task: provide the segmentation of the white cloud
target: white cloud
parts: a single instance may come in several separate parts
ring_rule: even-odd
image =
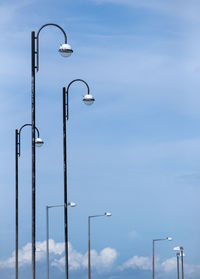
[[[175,270],[176,270],[176,257],[171,257],[173,258],[170,258],[161,263],[161,269],[165,272],[171,272]]]
[[[150,270],[152,270],[152,261],[151,257],[147,257],[133,256],[133,257],[126,261],[120,268],[120,270],[131,269]],[[157,269],[158,269],[160,273],[169,273],[176,272],[177,265],[177,261],[176,257],[172,257],[167,259],[162,262],[158,262],[157,265]],[[200,264],[190,264],[184,263],[184,273],[189,276],[196,276],[200,274]]]
[[[117,251],[109,247],[106,247],[98,253],[97,251],[91,249],[91,263],[92,267],[96,269],[99,272],[103,272],[108,270],[111,268],[117,257]],[[53,255],[53,257],[51,265],[56,267],[64,271],[65,260],[64,253],[64,242],[56,242],[52,239],[49,240],[49,244],[50,262]],[[82,254],[74,249],[69,242],[69,269],[74,271],[87,268],[88,261],[88,257],[87,253]],[[27,243],[23,248],[19,250],[19,267],[30,265],[32,260],[31,255],[31,243]],[[36,242],[36,262],[42,261],[46,259],[46,241],[41,242]],[[0,261],[0,269],[6,268],[7,269],[15,267],[15,250],[11,257],[4,261]]]
[[[133,231],[129,232],[129,237],[134,240],[135,238],[136,240],[138,238],[138,234],[135,230],[131,230]]]
[[[175,256],[164,261],[160,264],[160,270],[168,273],[176,271],[177,265],[177,260]],[[189,276],[196,275],[200,275],[200,264],[185,264],[184,262],[184,273]]]
[[[103,272],[108,270],[111,268],[117,257],[117,252],[116,250],[109,247],[105,247],[99,254],[96,250],[91,250],[91,266],[97,270],[99,272]],[[69,266],[70,270],[76,270],[83,269],[87,268],[88,262],[88,253],[82,254],[73,249],[71,245],[69,245]],[[63,257],[59,259],[55,259],[51,265],[55,266],[61,270],[64,270],[65,258]]]
[[[31,243],[27,243],[22,249],[19,249],[18,256],[19,262],[19,266],[23,266],[31,264],[31,257],[32,245]],[[58,255],[62,255],[64,252],[64,243],[57,243],[53,241],[55,240],[50,239],[49,242],[49,250],[50,254]],[[46,258],[46,241],[42,241],[44,242],[37,242],[36,245],[36,261],[40,261]],[[8,259],[4,261],[0,261],[0,268],[14,268],[15,264],[15,250],[12,254],[12,256]]]
[[[151,270],[151,258],[147,257],[134,256],[131,258],[123,264],[120,268],[122,270],[129,268],[134,269]]]

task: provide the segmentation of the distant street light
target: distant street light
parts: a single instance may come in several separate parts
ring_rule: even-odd
[[[64,204],[68,204],[68,199],[67,182],[68,184],[67,177],[67,148],[66,123],[68,119],[69,121],[69,90],[72,84],[76,82],[80,82],[85,84],[87,88],[87,94],[84,96],[83,101],[85,104],[89,105],[93,104],[95,100],[91,94],[90,93],[89,85],[84,80],[80,79],[75,79],[68,84],[67,89],[63,86],[63,151],[64,179]],[[65,233],[65,268],[66,278],[68,279],[68,228],[68,210],[67,206],[64,207]]]
[[[179,266],[178,259],[179,261],[179,256],[181,256],[181,265],[182,275],[182,279],[184,279],[184,272],[183,257],[185,256],[183,250],[184,252],[184,248],[181,246],[177,246],[179,247],[174,247],[173,250],[176,251],[180,251],[180,253],[176,253],[180,255],[178,256],[177,257],[177,267],[178,279],[179,277]]]
[[[155,246],[154,248],[155,244],[153,244],[157,241],[162,241],[166,240],[171,241],[172,239],[172,237],[165,237],[167,238],[159,239],[153,239],[152,242],[152,279],[154,279],[154,274],[155,270],[154,272],[155,264],[155,259],[153,258],[155,258],[154,254]]]
[[[31,36],[31,78],[32,76],[31,82],[32,88],[31,101],[32,107],[31,105],[32,121],[32,279],[36,279],[36,253],[35,255],[36,247],[36,177],[35,148],[35,128],[36,124],[35,117],[35,80],[36,70],[39,71],[39,36],[42,29],[48,26],[53,26],[61,30],[64,36],[64,42],[59,49],[59,53],[64,57],[69,57],[73,52],[70,45],[67,42],[67,36],[65,32],[59,25],[53,23],[49,23],[44,25],[38,30],[36,36],[34,31],[32,31]],[[66,279],[68,279],[67,274],[66,275]]]
[[[62,207],[64,207],[64,205],[56,205],[54,206],[46,206],[46,269],[47,267],[46,274],[47,277],[45,278],[49,279],[49,216],[48,212],[49,208]],[[71,202],[67,204],[67,206],[74,207],[78,204],[75,204],[77,203]]]
[[[16,238],[15,257],[15,273],[16,279],[18,279],[18,230],[19,232],[18,227],[18,158],[20,157],[21,153],[21,132],[25,126],[33,126],[30,124],[25,124],[18,130],[17,128],[15,131],[15,167],[16,171],[15,173],[16,177],[15,182],[15,202],[16,210],[15,215],[16,213],[15,220],[15,226],[16,232],[15,236]],[[35,128],[37,132],[37,138],[35,139],[35,143],[38,147],[42,145],[44,143],[40,137],[39,139],[39,131],[36,126]]]
[[[107,212],[101,215],[98,215],[88,216],[88,279],[91,279],[91,264],[90,249],[90,219],[92,218],[105,216],[110,217],[111,215],[111,213]]]
[[[176,253],[177,261],[177,279],[179,279],[179,261],[180,253],[178,253],[180,252]]]

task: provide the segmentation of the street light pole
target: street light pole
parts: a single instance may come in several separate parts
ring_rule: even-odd
[[[111,216],[111,213],[107,212],[106,213],[99,215],[88,216],[88,279],[91,279],[91,263],[90,248],[90,219],[92,218],[106,216],[108,217]]]
[[[183,259],[184,254],[183,253],[183,249],[184,251],[183,247],[180,247],[181,258],[181,262],[182,274],[182,279],[184,279],[184,272]]]
[[[47,271],[46,269],[47,279],[49,279],[49,216],[48,212],[49,208],[62,207],[64,207],[64,205],[57,205],[53,206],[46,206],[46,265]],[[68,203],[67,206],[74,207],[76,206],[76,203],[70,202],[72,203]]]
[[[67,37],[65,32],[59,25],[51,23],[49,23],[44,25],[38,30],[36,37],[34,31],[32,31],[31,36],[31,68],[32,82],[31,80],[32,88],[31,102],[32,112],[32,279],[35,279],[36,275],[35,273],[36,271],[35,265],[36,259],[36,253],[35,255],[36,249],[36,169],[35,156],[36,158],[35,149],[35,123],[35,79],[36,69],[38,72],[39,68],[39,36],[40,32],[44,27],[48,26],[52,26],[56,27],[60,29],[64,35],[64,37],[65,43],[60,47],[59,51],[62,56],[67,57],[71,55],[73,51],[72,52],[71,46],[67,44]]]
[[[18,231],[19,233],[18,224],[18,195],[19,197],[18,188],[18,159],[20,156],[21,152],[21,144],[20,146],[21,140],[21,132],[25,126],[33,126],[30,124],[25,124],[18,130],[17,128],[15,131],[15,208],[16,206],[15,215],[15,235],[16,239],[15,250],[15,278],[18,279]],[[35,128],[37,132],[37,137],[35,140],[35,142],[37,146],[41,146],[43,143],[43,142],[39,137],[39,131],[36,126]]]
[[[182,256],[181,257],[181,267],[182,275],[182,279],[184,279],[184,272],[183,259],[184,255],[185,257],[183,250],[184,252],[184,248],[181,246],[176,246],[178,247],[174,247],[173,250],[175,251],[179,251],[181,252],[177,252],[177,266],[178,278],[179,276],[179,268],[178,257]]]
[[[73,83],[77,82],[81,82],[85,84],[87,88],[87,93],[83,99],[84,103],[90,105],[95,101],[95,100],[91,94],[90,95],[90,90],[88,85],[84,80],[80,79],[76,79],[72,81],[68,84],[67,91],[65,87],[63,87],[63,157],[64,163],[63,161],[64,171],[64,205],[68,204],[67,183],[67,148],[66,127],[66,122],[69,118],[69,89]],[[65,269],[66,279],[68,279],[68,209],[66,205],[64,208],[64,217],[65,237]]]
[[[162,241],[166,240],[170,241],[173,239],[170,237],[166,237],[168,238],[157,239],[153,239],[152,242],[152,279],[156,278],[155,277],[155,242],[158,241]]]
[[[177,258],[177,279],[179,279],[179,259],[180,253],[178,253],[176,254]]]

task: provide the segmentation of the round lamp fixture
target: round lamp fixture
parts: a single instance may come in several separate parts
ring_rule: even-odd
[[[41,147],[44,143],[42,139],[40,138],[36,138],[35,141],[35,143],[37,147]]]
[[[83,102],[87,105],[92,105],[93,104],[95,100],[93,96],[90,94],[86,94],[83,99]]]
[[[108,212],[107,213],[106,211],[105,216],[109,216],[107,217],[112,216],[112,214]]]
[[[61,56],[66,57],[72,56],[70,55],[74,52],[73,51],[70,45],[68,44],[62,44],[59,49],[60,50],[58,50],[61,55]]]

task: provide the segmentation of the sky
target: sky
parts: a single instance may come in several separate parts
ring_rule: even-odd
[[[82,102],[82,98],[87,92],[87,88],[82,83],[75,83],[70,87],[69,118],[67,125],[68,170],[68,200],[77,203],[77,207],[69,209],[69,277],[74,279],[78,277],[87,278],[87,216],[112,212],[112,217],[93,218],[91,224],[92,278],[126,279],[142,279],[151,278],[152,239],[172,237],[172,241],[157,241],[155,246],[156,262],[156,278],[169,279],[176,278],[176,255],[172,248],[183,245],[185,254],[184,260],[185,278],[198,279],[200,275],[200,256],[198,251],[200,230],[199,220],[200,172],[200,109],[200,82],[200,37],[199,0],[173,0],[64,0],[56,1],[48,0],[0,1],[0,53],[1,57],[0,78],[0,125],[1,129],[0,160],[0,278],[9,279],[15,278],[15,130],[31,121],[31,31],[37,32],[42,25],[48,23],[57,23],[67,32],[68,41],[74,52],[71,57],[65,59],[59,55],[58,48],[63,42],[63,34],[54,27],[47,27],[40,32],[40,68],[36,76],[36,125],[45,144],[37,149],[36,176],[37,210],[36,218],[37,260],[37,278],[46,279],[46,206],[62,204],[63,200],[62,88],[67,86],[73,79],[82,78],[88,83],[96,102],[91,106],[85,106]],[[19,163],[19,278],[24,279],[31,276],[31,128],[26,126],[21,133],[21,153]],[[50,278],[59,279],[64,278],[64,217],[62,208],[51,208],[49,212],[50,258]]]

